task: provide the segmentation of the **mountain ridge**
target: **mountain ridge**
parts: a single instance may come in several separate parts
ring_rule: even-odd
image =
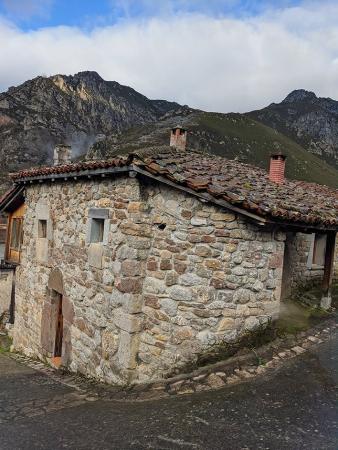
[[[121,134],[112,136],[93,145],[87,154],[87,159],[103,159],[138,150],[145,147],[168,145],[170,129],[179,123],[188,130],[188,149],[214,154],[228,158],[255,165],[268,171],[270,156],[273,151],[282,151],[287,155],[286,176],[291,179],[295,179],[325,184],[338,189],[338,171],[307,151],[287,137],[265,125],[239,113],[231,113],[227,114],[198,111],[192,111],[182,115],[170,114],[153,124],[132,127]]]
[[[0,95],[0,192],[8,185],[7,173],[23,168],[51,163],[52,151],[55,144],[62,142],[71,144],[76,156],[86,153],[88,158],[105,158],[117,153],[147,145],[167,144],[170,127],[181,124],[189,129],[189,145],[193,148],[267,168],[270,152],[277,149],[285,151],[288,155],[288,176],[338,187],[338,171],[312,153],[306,153],[302,145],[286,133],[252,116],[253,112],[245,114],[232,113],[226,114],[205,112],[164,100],[151,100],[129,87],[114,81],[106,81],[95,71],[84,71],[73,75],[64,75],[58,74],[48,77],[39,76],[16,87],[12,87]],[[295,106],[306,103],[317,102],[316,94],[303,90],[298,90],[290,93],[285,104]],[[331,110],[335,110],[334,100],[323,99]],[[277,104],[271,104],[264,110]]]
[[[311,153],[317,155],[331,165],[338,169],[338,101],[329,98],[321,97],[317,97],[315,93],[302,89],[297,89],[288,94],[282,102],[278,103],[273,103],[266,107],[259,110],[248,112],[247,115],[286,135]]]
[[[177,103],[160,100],[150,100],[133,89],[115,82],[107,82],[95,72],[86,71],[73,75],[54,75],[50,77],[44,77],[40,76],[27,81],[16,87],[11,87],[5,92],[0,94],[0,154],[2,183],[7,172],[34,165],[46,164],[51,161],[53,147],[58,143],[63,142],[71,144],[76,154],[83,153],[93,143],[106,135],[121,131],[131,126],[155,121],[170,110],[182,108]]]

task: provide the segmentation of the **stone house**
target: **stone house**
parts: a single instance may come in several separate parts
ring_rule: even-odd
[[[93,161],[70,164],[68,148],[56,149],[55,166],[21,171],[13,176],[15,206],[24,201],[23,235],[19,259],[16,263],[14,345],[17,350],[109,383],[125,384],[145,382],[167,376],[193,362],[216,344],[236,342],[245,334],[277,318],[281,301],[297,286],[320,279],[323,286],[322,307],[329,307],[334,260],[335,239],[338,226],[338,192],[323,186],[284,179],[285,158],[280,154],[272,155],[269,173],[256,167],[185,149],[186,131],[178,127],[172,131],[171,146],[147,149],[105,161]],[[10,214],[10,204],[0,201],[0,210]],[[7,244],[7,264],[11,260]]]

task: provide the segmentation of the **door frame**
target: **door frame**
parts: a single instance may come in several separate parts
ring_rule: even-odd
[[[55,302],[56,304],[56,325],[55,332],[54,353],[54,358],[57,357],[62,357],[62,353],[63,333],[63,313],[62,309],[63,297],[61,294],[57,293],[57,298]]]

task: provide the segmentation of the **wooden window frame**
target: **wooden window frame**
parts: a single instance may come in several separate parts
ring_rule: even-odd
[[[11,251],[20,252],[21,250],[23,238],[23,218],[21,217],[13,217],[11,220],[11,228],[10,237],[9,248]],[[17,234],[14,234],[14,224],[15,224],[18,223],[18,230],[15,230]],[[17,241],[15,246],[13,246],[13,239],[15,235],[17,237],[16,241]]]
[[[312,261],[312,266],[317,267],[324,267],[325,256],[327,241],[327,236],[324,234],[315,233],[314,238],[313,244]],[[318,255],[317,256],[318,248],[318,243],[319,239],[324,238],[324,236],[326,241],[325,244],[324,252],[323,257],[323,264],[318,264],[320,263],[316,262]]]

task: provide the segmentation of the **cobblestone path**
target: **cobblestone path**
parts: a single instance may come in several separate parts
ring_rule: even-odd
[[[329,340],[315,345],[309,351],[287,361],[278,369],[237,385],[227,386],[217,390],[143,402],[119,402],[93,397],[89,391],[62,384],[52,377],[32,369],[4,355],[0,355],[0,450],[68,449],[165,450],[169,449],[230,450],[335,450],[337,445],[338,417],[337,413],[338,343],[337,333],[333,333]]]

